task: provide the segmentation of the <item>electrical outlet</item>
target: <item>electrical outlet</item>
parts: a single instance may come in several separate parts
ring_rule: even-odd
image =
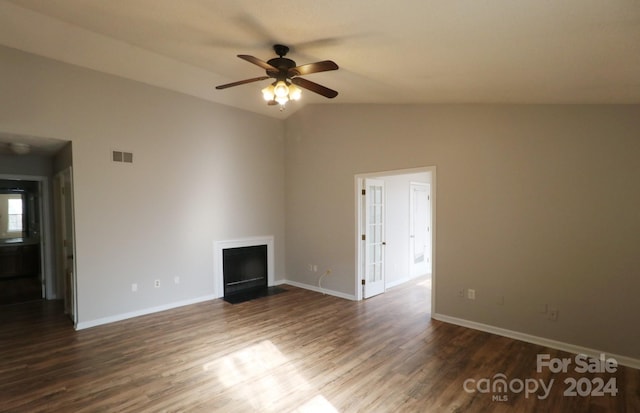
[[[473,289],[468,289],[467,292],[467,298],[471,300],[475,300],[475,290]]]
[[[549,311],[548,315],[548,319],[552,321],[557,321],[558,317],[558,309],[556,308],[550,308]]]
[[[180,284],[180,278],[179,276],[175,276],[174,279],[174,283],[176,284]]]
[[[135,283],[134,282],[131,286],[131,291],[133,292],[137,292],[138,288],[138,285]]]
[[[160,281],[161,280],[157,279],[154,282],[154,286],[155,288],[159,288],[160,286]]]
[[[313,272],[317,272],[318,270],[317,264],[316,266],[314,263],[313,268]]]

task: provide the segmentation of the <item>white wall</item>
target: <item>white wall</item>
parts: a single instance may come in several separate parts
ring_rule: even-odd
[[[640,359],[640,331],[637,327],[640,302],[635,296],[640,289],[640,216],[637,209],[640,204],[640,105],[406,105],[324,105],[305,108],[287,120],[286,162],[287,166],[287,277],[302,283],[315,284],[304,265],[312,259],[334,271],[323,280],[323,287],[354,295],[355,253],[354,174],[428,166],[437,166],[435,265],[437,313]],[[559,318],[554,323],[538,311],[545,304],[559,308]],[[464,288],[476,289],[475,301],[459,298],[457,292]]]
[[[210,297],[214,294],[213,265],[213,241],[272,234],[275,238],[275,279],[284,279],[284,203],[283,126],[281,121],[241,111],[161,89],[1,47],[0,52],[2,66],[0,106],[0,132],[72,140],[75,197],[79,323],[87,325],[145,311]],[[135,155],[133,165],[110,162],[110,152],[114,149],[130,151]],[[161,289],[152,288],[154,279],[161,279]],[[131,283],[138,283],[138,293],[131,292]],[[173,283],[175,275],[181,278],[179,285]]]

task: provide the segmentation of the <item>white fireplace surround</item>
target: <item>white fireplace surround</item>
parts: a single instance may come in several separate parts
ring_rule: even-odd
[[[258,236],[239,239],[218,241],[214,242],[214,293],[217,298],[222,298],[224,294],[223,267],[223,250],[230,248],[244,247],[262,245],[267,245],[267,282],[268,286],[274,286],[274,253],[273,249],[274,241],[274,236]]]

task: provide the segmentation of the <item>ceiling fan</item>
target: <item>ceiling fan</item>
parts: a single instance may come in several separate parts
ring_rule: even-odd
[[[297,66],[295,61],[284,57],[289,51],[289,47],[277,44],[272,47],[279,57],[270,59],[266,62],[253,56],[247,55],[238,55],[238,57],[262,68],[266,71],[266,76],[262,76],[216,86],[218,90],[273,78],[274,82],[262,90],[263,96],[269,105],[284,104],[290,100],[299,100],[302,91],[296,86],[332,99],[337,96],[339,92],[298,76],[327,71],[338,70],[338,66],[335,62],[328,60]]]

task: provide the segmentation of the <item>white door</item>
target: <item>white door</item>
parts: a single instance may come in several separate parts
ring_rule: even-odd
[[[385,288],[384,269],[384,246],[386,245],[384,239],[384,224],[385,204],[384,181],[372,179],[365,179],[364,184],[365,193],[363,206],[364,212],[364,233],[362,237],[364,245],[364,298],[368,298],[384,292]]]
[[[65,312],[75,323],[77,319],[76,295],[75,260],[74,253],[75,249],[74,238],[73,205],[73,197],[72,170],[69,168],[56,175],[54,182],[54,200],[56,207],[56,225],[57,239],[58,277],[62,277],[62,284],[64,300]]]
[[[431,272],[431,231],[430,224],[431,218],[430,185],[423,183],[410,183],[410,245],[410,273],[411,277],[417,277]]]

